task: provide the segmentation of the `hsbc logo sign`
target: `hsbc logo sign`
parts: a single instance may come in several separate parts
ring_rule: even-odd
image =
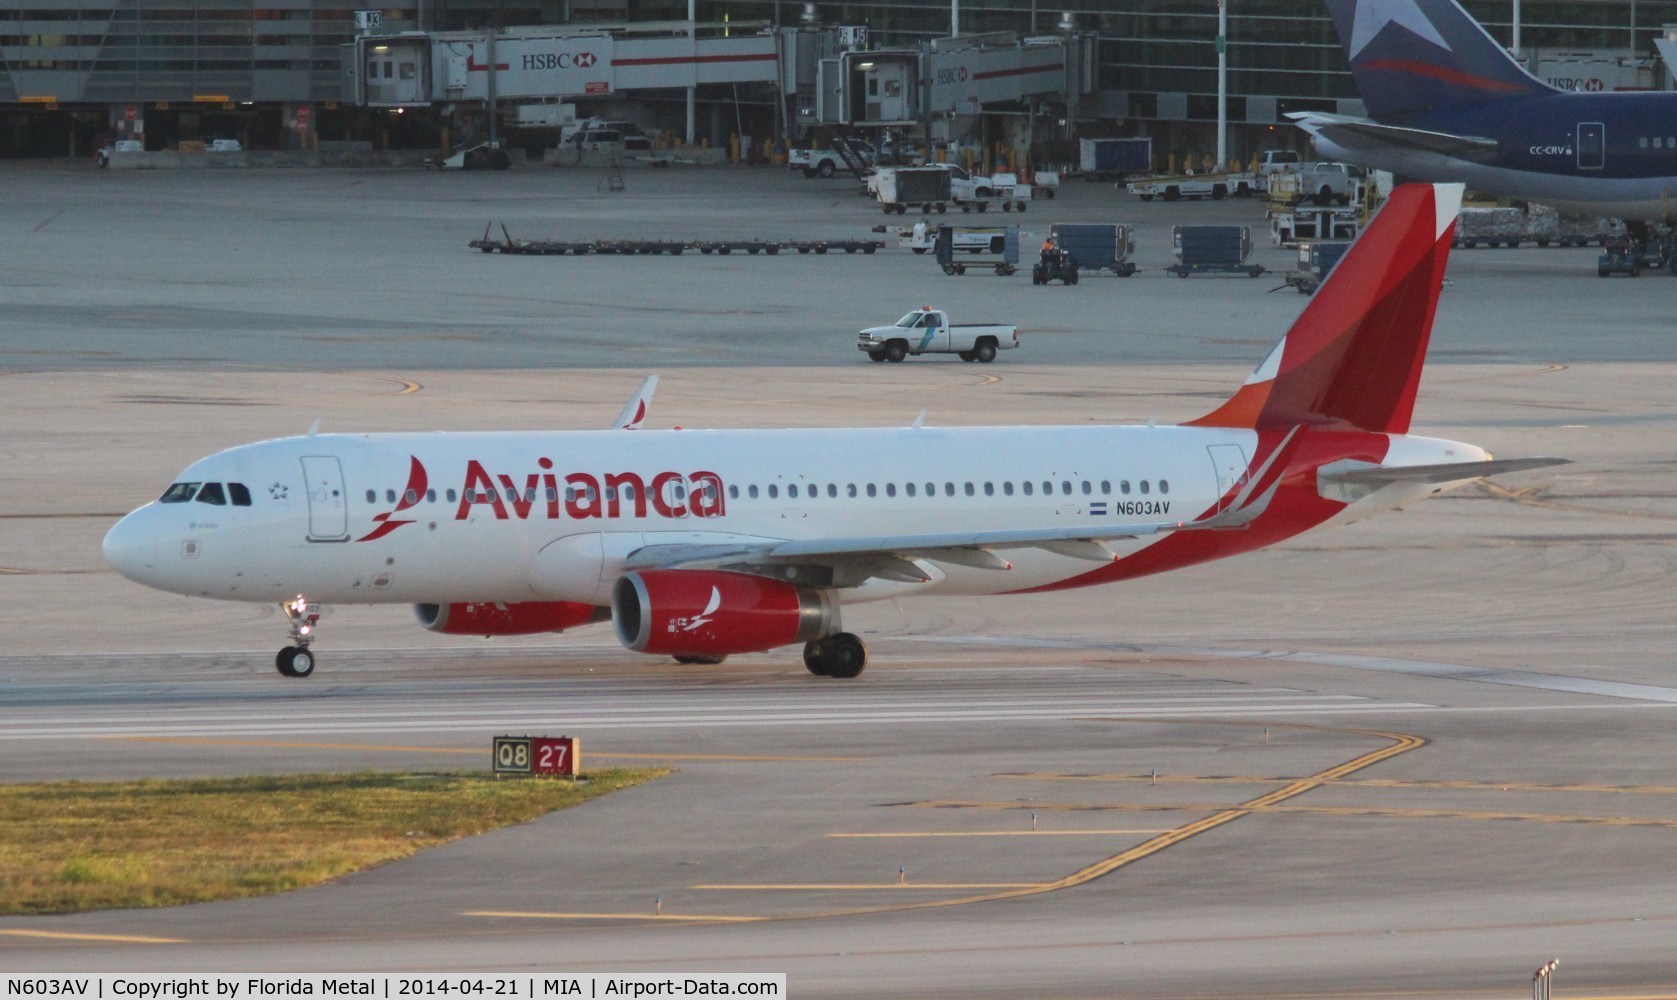
[[[566,53],[534,53],[523,55],[521,62],[521,69],[534,71],[549,70],[584,69],[594,67],[597,62],[597,56],[590,52],[582,52]]]

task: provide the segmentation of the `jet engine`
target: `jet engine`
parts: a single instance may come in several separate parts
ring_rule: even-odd
[[[579,602],[522,602],[516,603],[469,602],[445,604],[415,604],[415,613],[425,629],[445,634],[497,636],[558,632],[606,618],[606,609]]]
[[[829,592],[746,574],[721,571],[653,570],[630,572],[615,582],[612,595],[611,614],[619,641],[632,651],[703,660],[739,653],[762,651],[797,642],[809,642],[839,631],[839,607]]]

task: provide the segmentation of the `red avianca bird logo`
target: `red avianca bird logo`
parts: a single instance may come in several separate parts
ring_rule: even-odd
[[[410,471],[407,485],[396,507],[392,510],[375,515],[373,519],[376,525],[375,529],[356,541],[371,541],[384,537],[399,527],[413,522],[413,520],[400,520],[392,519],[398,514],[418,504],[428,491],[428,476],[425,468],[418,458],[410,455]]]

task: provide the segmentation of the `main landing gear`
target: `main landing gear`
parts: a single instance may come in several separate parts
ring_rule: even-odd
[[[806,643],[803,655],[805,666],[813,675],[847,679],[857,677],[865,668],[867,656],[864,644],[855,634],[839,632],[820,639]]]
[[[278,652],[275,662],[277,671],[285,677],[303,678],[312,675],[315,667],[314,657],[308,648],[314,637],[314,630],[320,616],[318,605],[313,606],[300,594],[296,599],[282,603],[281,607],[291,622],[291,635],[294,645],[283,648]]]

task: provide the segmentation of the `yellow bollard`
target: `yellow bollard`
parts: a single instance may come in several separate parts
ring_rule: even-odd
[[[740,161],[739,136],[736,134],[730,134],[729,141],[729,158],[731,163],[738,164]]]

